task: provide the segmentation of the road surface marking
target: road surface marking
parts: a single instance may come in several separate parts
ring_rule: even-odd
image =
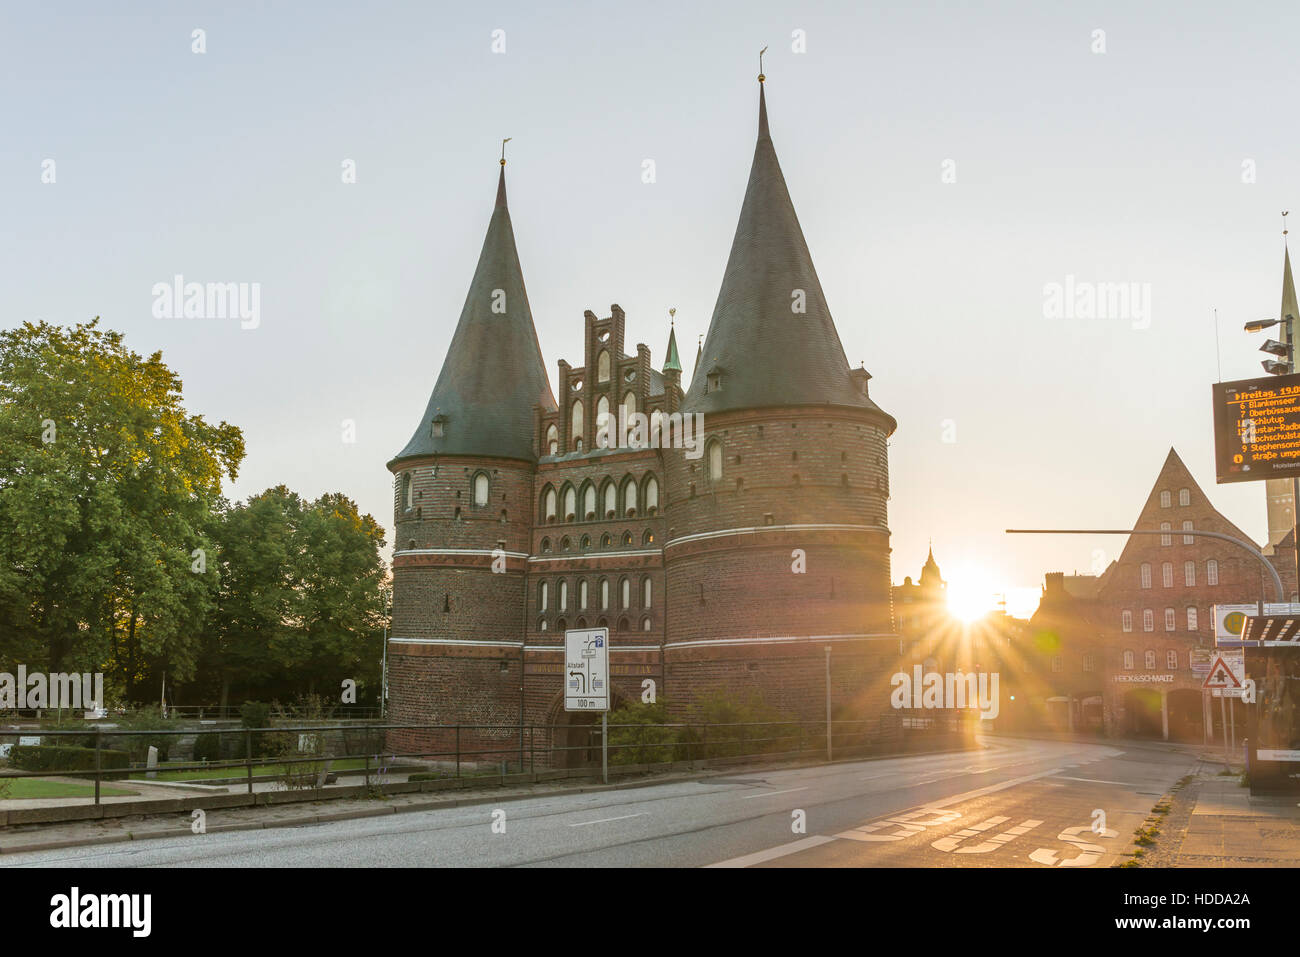
[[[1125,786],[1126,787],[1136,787],[1136,785],[1126,782],[1122,782],[1098,779],[1092,779],[1081,777],[1077,777],[1062,775],[1058,775],[1063,780],[1067,780],[1091,783],[1098,783]]]
[[[638,817],[645,816],[649,812],[640,812],[640,813],[624,815],[608,818],[591,821],[575,823],[567,826],[573,827],[584,826]]]
[[[907,814],[909,820],[917,816],[917,811],[928,811],[938,814],[938,809],[1053,775],[1059,774],[1065,768],[1057,766],[1034,774],[1027,775],[959,794],[941,800],[913,806],[890,815],[883,815],[875,820],[882,824]],[[746,867],[815,847],[832,841],[839,837],[861,840],[869,836],[849,837],[853,832],[847,831],[833,837],[817,835],[749,855],[706,866],[713,867]],[[901,838],[916,833],[917,824],[894,824],[908,833],[896,836]]]
[[[931,846],[942,851],[951,851],[957,847],[963,839],[974,836],[997,825],[1005,822],[1010,819],[1005,816],[995,816],[975,825],[958,831],[947,837],[932,842]]]
[[[747,867],[832,842],[835,838],[819,835],[814,835],[783,845],[766,850],[705,866],[712,868],[743,868]]]
[[[763,792],[742,797],[741,799],[744,800],[796,792],[809,789],[807,786],[782,790]]]
[[[955,853],[962,854],[980,854],[992,852],[1008,842],[1044,823],[1040,820],[1027,819],[1018,826],[1012,828],[976,846],[968,848],[957,848]]]

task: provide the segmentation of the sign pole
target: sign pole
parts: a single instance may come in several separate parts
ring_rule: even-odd
[[[1231,748],[1233,753],[1235,753],[1235,697],[1229,701],[1228,707],[1229,715],[1230,728]]]
[[[1221,728],[1224,747],[1225,759],[1225,766],[1231,770],[1227,732],[1226,711],[1226,706],[1221,692],[1220,696],[1221,712]]]
[[[608,784],[608,747],[607,724],[607,711],[602,711],[602,779],[604,784]]]

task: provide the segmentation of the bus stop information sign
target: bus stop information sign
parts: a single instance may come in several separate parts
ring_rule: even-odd
[[[1300,477],[1300,373],[1212,384],[1216,458],[1216,480],[1218,484],[1237,482]]]

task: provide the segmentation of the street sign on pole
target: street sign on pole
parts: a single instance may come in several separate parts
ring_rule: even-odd
[[[607,719],[609,707],[609,638],[607,628],[565,631],[565,711],[601,712],[602,780],[608,784],[608,728]]]
[[[1221,649],[1216,654],[1205,677],[1202,687],[1207,690],[1228,692],[1239,691],[1244,687],[1245,675],[1244,651],[1238,649]]]
[[[608,674],[608,628],[569,630],[565,632],[565,711],[607,711],[609,706]]]

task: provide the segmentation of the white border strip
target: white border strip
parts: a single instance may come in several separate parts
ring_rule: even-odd
[[[865,634],[794,636],[785,636],[750,638],[732,638],[704,639],[665,643],[664,648],[702,646],[742,645],[755,644],[832,641],[855,640],[898,640],[899,636],[895,634]]]
[[[400,638],[396,636],[391,636],[388,643],[393,644],[438,645],[524,648],[524,642],[520,641],[429,638]]]
[[[528,553],[505,552],[498,553],[496,549],[468,549],[446,548],[429,548],[425,549],[410,549],[394,551],[394,557],[409,555],[467,555],[496,557],[499,553],[510,558],[529,558]]]
[[[569,561],[587,559],[638,557],[643,556],[662,556],[662,551],[658,549],[651,550],[584,552],[564,553],[556,557],[553,553],[550,557],[541,557],[529,556],[529,563],[538,562]]]
[[[882,526],[846,524],[795,524],[797,525],[766,526],[728,529],[694,534],[673,539],[665,543],[664,549],[691,542],[737,535],[751,535],[770,532],[793,531],[825,531],[830,530],[883,532],[890,535],[889,528]]]

